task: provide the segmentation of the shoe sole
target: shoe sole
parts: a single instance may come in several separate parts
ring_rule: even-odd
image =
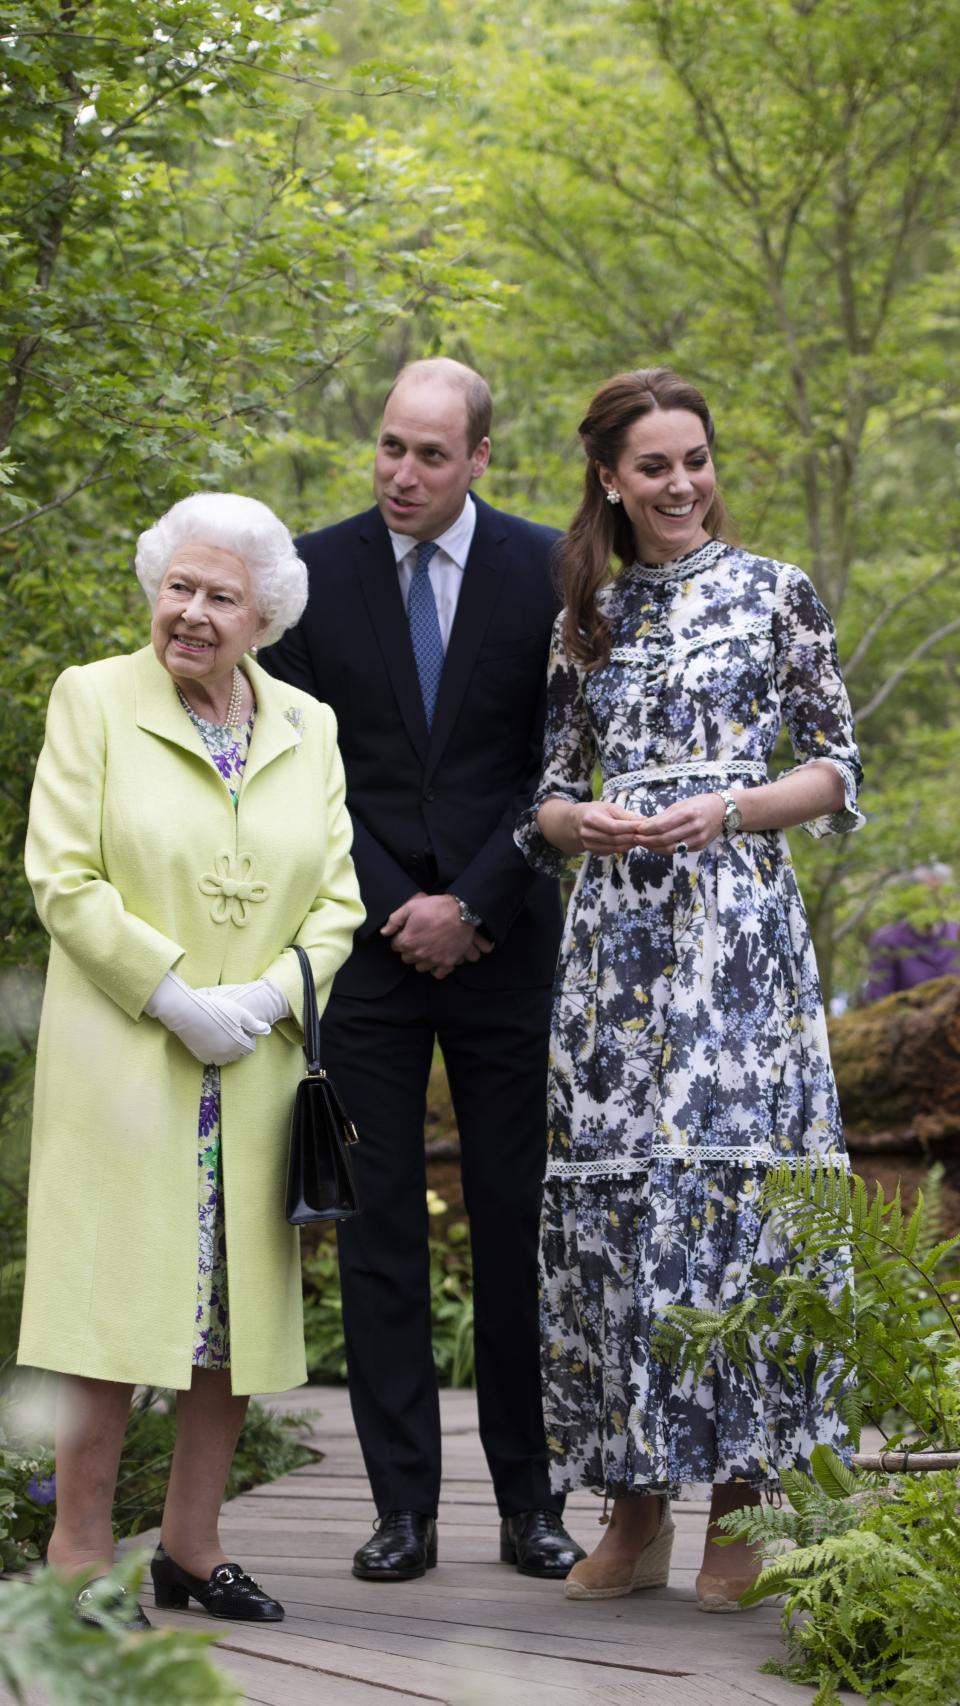
[[[501,1563],[513,1565],[519,1574],[534,1579],[564,1580],[575,1565],[571,1564],[559,1568],[537,1567],[522,1564],[513,1559],[501,1556]]]
[[[157,1610],[165,1611],[169,1610],[212,1617],[220,1620],[241,1623],[255,1623],[282,1622],[285,1617],[285,1610],[275,1613],[263,1613],[257,1610],[246,1614],[240,1611],[225,1611],[206,1606],[192,1595],[182,1602],[159,1597],[155,1592],[155,1605]]]
[[[625,1597],[633,1592],[666,1587],[668,1583],[670,1560],[675,1531],[675,1525],[670,1520],[645,1548],[629,1579],[607,1587],[591,1587],[576,1580],[567,1580],[564,1585],[564,1598],[579,1601]]]
[[[423,1577],[428,1570],[437,1567],[437,1558],[431,1558],[423,1565],[404,1570],[364,1569],[354,1565],[351,1572],[354,1578],[365,1581],[382,1582],[407,1581]]]
[[[669,1576],[660,1574],[653,1577],[607,1588],[595,1589],[588,1588],[577,1582],[566,1582],[564,1589],[564,1597],[571,1600],[590,1600],[629,1596],[632,1592],[667,1587]]]

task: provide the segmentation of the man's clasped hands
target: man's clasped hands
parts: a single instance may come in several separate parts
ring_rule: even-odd
[[[454,967],[466,961],[474,962],[493,950],[494,944],[474,927],[461,921],[458,901],[453,895],[445,893],[432,895],[420,892],[412,896],[391,914],[380,933],[391,940],[391,947],[406,964],[414,966],[418,972],[429,973],[439,980],[448,976]]]
[[[666,854],[681,850],[700,851],[721,833],[725,806],[717,793],[702,793],[680,801],[649,819],[605,799],[574,805],[563,801],[569,824],[568,851],[621,856],[638,847]],[[392,913],[380,931],[403,962],[440,980],[460,964],[476,961],[493,950],[494,944],[474,926],[461,922],[459,905],[454,895],[417,892]]]

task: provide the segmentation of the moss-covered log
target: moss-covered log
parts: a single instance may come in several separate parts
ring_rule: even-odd
[[[848,1145],[853,1150],[922,1150],[944,1159],[953,1151],[960,1158],[960,978],[946,977],[927,982],[829,1021],[831,1050]]]

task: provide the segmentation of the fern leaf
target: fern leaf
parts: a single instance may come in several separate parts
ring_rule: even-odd
[[[826,1445],[818,1442],[811,1451],[811,1466],[817,1483],[829,1497],[836,1499],[847,1499],[860,1490],[861,1485],[857,1477],[843,1462],[836,1452]]]
[[[909,1259],[913,1259],[917,1250],[925,1220],[923,1193],[918,1190],[916,1203],[905,1230],[902,1246],[904,1256]]]

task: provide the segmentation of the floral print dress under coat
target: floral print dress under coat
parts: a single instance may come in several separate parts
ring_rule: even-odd
[[[192,1365],[216,1370],[230,1367],[229,1305],[220,1123],[220,1068],[207,1064],[203,1071],[199,1115],[198,1176],[198,1281]],[[254,713],[243,728],[211,723],[183,705],[226,786],[236,809],[254,722]]]
[[[785,837],[776,831],[719,838],[701,852],[584,858],[571,896],[555,986],[549,1090],[549,1146],[541,1237],[544,1406],[554,1489],[691,1493],[725,1480],[775,1487],[782,1464],[806,1466],[814,1442],[845,1445],[846,1433],[828,1392],[833,1372],[800,1371],[792,1385],[762,1359],[746,1374],[719,1358],[698,1379],[677,1376],[651,1353],[651,1333],[667,1304],[724,1307],[744,1295],[753,1262],[780,1269],[789,1255],[756,1206],[759,1182],[770,1163],[816,1156],[841,1158],[844,1146],[813,948]],[[565,654],[558,620],[551,656],[543,776],[515,837],[534,867],[557,875],[566,861],[536,828],[535,814],[548,797],[589,801],[595,765],[600,764],[604,796],[646,816],[696,792],[760,784],[784,720],[799,764],[828,758],[845,783],[842,809],[803,827],[815,836],[857,829],[860,765],[829,616],[802,571],[711,540],[674,563],[627,568],[602,595],[614,636],[609,662],[589,673]],[[817,1270],[826,1293],[837,1297],[849,1270],[842,1254]]]

